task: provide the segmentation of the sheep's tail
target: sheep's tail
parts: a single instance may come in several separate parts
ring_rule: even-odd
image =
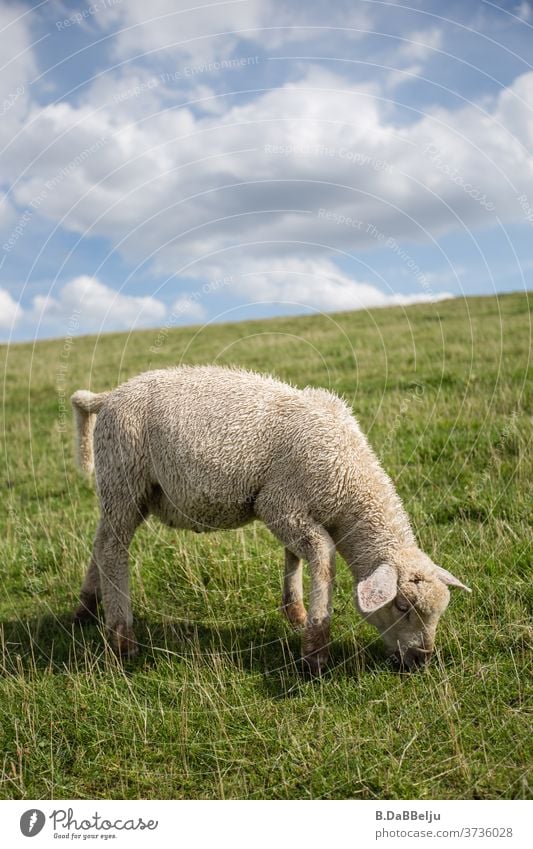
[[[71,402],[75,413],[77,446],[77,458],[80,468],[90,475],[94,469],[93,440],[93,432],[97,414],[107,399],[109,392],[97,394],[84,390],[79,390],[71,396]]]

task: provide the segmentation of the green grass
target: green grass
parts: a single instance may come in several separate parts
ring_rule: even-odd
[[[0,516],[0,703],[1,797],[6,798],[518,798],[531,797],[526,771],[531,759],[531,715],[528,711],[531,553],[527,543],[531,533],[531,381],[528,385],[530,314],[527,296],[520,294],[372,311],[169,330],[158,339],[156,330],[0,348],[4,387],[2,498],[5,507]],[[330,671],[320,680],[303,680],[297,671],[298,639],[279,615],[282,548],[261,524],[208,536],[169,530],[151,520],[137,534],[130,554],[137,634],[144,647],[138,660],[121,664],[106,647],[99,627],[72,628],[70,621],[97,521],[96,494],[74,467],[69,394],[80,387],[104,390],[149,367],[217,361],[271,372],[298,385],[328,386],[347,398],[404,499],[423,548],[473,588],[472,596],[456,592],[439,628],[437,657],[425,673],[398,676],[385,662],[376,633],[354,612],[348,568],[339,562]]]

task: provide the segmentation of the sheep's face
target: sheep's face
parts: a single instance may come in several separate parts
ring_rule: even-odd
[[[448,605],[450,597],[449,586],[456,586],[469,590],[450,573],[434,564],[423,552],[416,548],[404,550],[393,562],[381,564],[367,576],[358,582],[356,593],[356,604],[363,616],[378,629],[383,639],[387,652],[399,666],[410,669],[427,663],[433,651],[438,621]]]

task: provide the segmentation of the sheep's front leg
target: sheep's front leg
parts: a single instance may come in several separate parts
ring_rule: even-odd
[[[302,579],[303,567],[302,560],[286,548],[285,551],[285,563],[284,582],[282,602],[282,610],[293,627],[298,628],[305,626],[307,618],[307,613],[303,601],[303,590]]]
[[[132,626],[133,619],[131,608],[129,589],[128,550],[136,528],[140,522],[133,517],[125,520],[112,522],[109,518],[102,517],[96,533],[93,555],[98,565],[101,591],[107,629],[114,649],[121,655],[133,656],[139,652]]]
[[[278,489],[264,489],[257,498],[255,508],[257,514],[290,552],[286,557],[286,575],[291,591],[296,591],[296,599],[301,599],[301,573],[296,567],[296,558],[303,558],[309,562],[311,575],[311,591],[309,608],[305,624],[302,649],[303,658],[307,669],[313,674],[319,674],[326,664],[328,657],[333,585],[335,574],[335,544],[325,529],[310,518],[305,509],[299,510],[297,506],[291,503],[281,503]]]
[[[311,590],[309,607],[306,625],[304,633],[302,651],[303,660],[308,670],[315,675],[320,674],[325,667],[329,658],[330,627],[333,591],[335,576],[335,546],[329,535],[323,528],[314,532],[309,542],[310,549],[307,558],[309,563],[311,576]]]
[[[96,614],[98,603],[101,597],[100,584],[100,580],[97,562],[93,551],[89,565],[81,588],[79,604],[74,614],[74,621],[81,623],[93,619]]]

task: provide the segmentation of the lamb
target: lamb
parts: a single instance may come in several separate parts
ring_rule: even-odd
[[[448,571],[433,563],[418,547],[405,508],[347,405],[336,395],[323,389],[297,389],[272,377],[238,369],[210,366],[182,366],[140,374],[112,391],[98,394],[80,390],[71,397],[77,420],[78,460],[85,473],[95,469],[101,515],[75,618],[80,622],[92,617],[101,598],[108,632],[116,652],[131,656],[137,652],[129,593],[128,549],[137,527],[152,513],[169,526],[203,532],[240,526],[260,518],[286,548],[282,608],[292,626],[303,630],[302,657],[311,674],[320,674],[328,659],[336,551],[347,563],[353,575],[355,607],[380,631],[388,653],[402,669],[425,665],[433,651],[437,622],[449,603],[449,585],[471,591]],[[303,603],[302,560],[310,565],[311,587],[308,612]]]

